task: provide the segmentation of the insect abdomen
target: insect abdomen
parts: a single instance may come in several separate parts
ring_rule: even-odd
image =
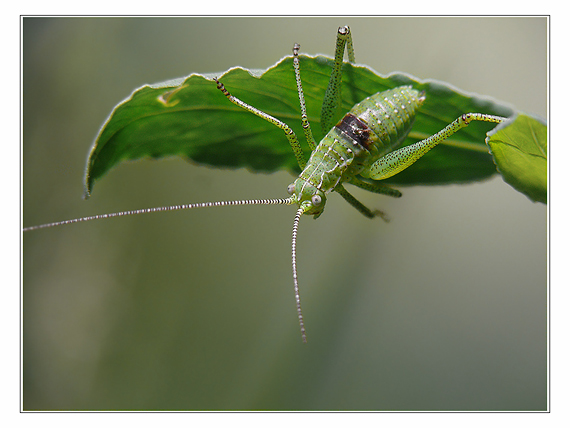
[[[347,115],[352,114],[369,127],[370,135],[367,148],[371,153],[373,161],[397,147],[401,144],[411,129],[417,111],[425,99],[423,93],[407,85],[393,89],[377,93],[365,99],[354,106]]]

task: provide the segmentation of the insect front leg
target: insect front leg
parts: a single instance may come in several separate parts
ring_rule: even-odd
[[[300,73],[300,70],[298,54],[300,48],[299,44],[295,43],[293,49],[293,62],[296,81],[301,111],[301,119],[304,132],[306,139],[311,151],[314,151],[317,145],[312,133],[311,127],[307,117],[305,100],[304,95]]]
[[[437,133],[425,139],[387,154],[371,165],[370,169],[361,175],[377,180],[388,178],[407,168],[438,144],[443,141],[462,128],[466,127],[473,120],[486,122],[501,123],[507,118],[479,113],[466,113],[461,116],[443,129]]]
[[[228,90],[224,86],[217,78],[214,78],[218,88],[228,99],[232,103],[246,110],[269,122],[283,130],[289,142],[301,169],[304,169],[307,163],[305,156],[295,133],[287,124],[272,116],[244,102],[230,94]]]
[[[330,78],[323,101],[321,112],[321,123],[322,129],[325,134],[334,126],[333,118],[341,103],[341,90],[342,72],[341,68],[343,63],[345,46],[347,46],[349,62],[354,63],[355,57],[350,30],[348,26],[338,28],[334,63]]]

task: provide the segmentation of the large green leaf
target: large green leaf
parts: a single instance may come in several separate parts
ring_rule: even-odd
[[[536,119],[520,113],[515,119],[499,126],[490,133],[488,143],[495,160],[498,169],[507,183],[530,198],[531,200],[546,203],[547,199],[547,126]]]
[[[139,88],[129,98],[118,105],[103,126],[90,153],[86,170],[85,184],[87,195],[91,192],[94,182],[114,166],[124,160],[181,156],[201,164],[232,168],[245,167],[253,171],[271,172],[280,169],[287,169],[297,173],[298,167],[285,135],[280,129],[229,102],[212,81],[214,74],[194,75],[185,78]],[[342,104],[337,112],[338,119],[355,104],[371,94],[402,85],[413,85],[415,89],[425,90],[427,99],[418,115],[413,129],[404,144],[410,144],[435,133],[462,114],[468,112],[477,112],[508,116],[514,113],[512,109],[489,99],[463,93],[448,85],[434,81],[421,81],[405,74],[392,74],[383,78],[365,66],[357,66],[346,63],[343,70]],[[494,125],[485,123],[473,123],[433,150],[411,167],[386,181],[395,184],[445,184],[483,179],[497,172],[485,143],[485,135]],[[218,76],[231,93],[244,101],[289,124],[300,139],[304,139],[300,119],[300,110],[291,57],[287,57],[265,71],[251,71],[240,68],[234,68]],[[303,56],[299,59],[309,119],[316,139],[320,140],[323,136],[320,125],[320,109],[333,61],[323,56]]]

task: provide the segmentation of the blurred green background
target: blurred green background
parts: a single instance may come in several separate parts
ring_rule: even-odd
[[[402,188],[405,196],[398,200],[354,190],[362,202],[390,213],[391,224],[366,219],[341,199],[331,194],[325,214],[316,221],[303,217],[299,228],[298,259],[302,301],[309,343],[302,345],[296,318],[290,259],[291,228],[295,210],[291,207],[241,207],[158,214],[100,221],[26,233],[23,246],[24,409],[207,409],[534,410],[547,408],[547,211],[497,178],[469,185]],[[357,60],[380,72],[405,71],[417,77],[442,80],[466,91],[488,94],[523,111],[546,117],[547,93],[547,18],[498,18],[24,18],[23,23],[24,126],[23,201],[24,226],[95,214],[162,205],[233,199],[285,197],[291,177],[286,171],[268,175],[194,166],[182,160],[142,161],[120,165],[96,185],[92,198],[82,201],[83,168],[91,143],[113,107],[139,86],[199,72],[220,72],[234,66],[265,69],[290,52],[294,42],[301,43],[301,52],[333,54],[337,26],[351,25]]]

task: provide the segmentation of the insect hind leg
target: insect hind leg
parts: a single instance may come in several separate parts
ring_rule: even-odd
[[[341,92],[342,72],[341,68],[343,63],[345,48],[346,45],[348,52],[348,58],[350,63],[355,63],[355,56],[350,29],[347,25],[338,29],[334,62],[332,71],[323,101],[321,112],[321,124],[324,135],[333,127],[333,118],[336,112],[341,103]]]
[[[409,167],[410,166],[434,147],[461,129],[467,126],[473,121],[478,121],[496,123],[500,123],[508,119],[503,117],[479,113],[465,113],[437,133],[425,139],[418,142],[389,153],[376,161],[367,173],[367,176],[375,180],[380,180],[388,178]]]

